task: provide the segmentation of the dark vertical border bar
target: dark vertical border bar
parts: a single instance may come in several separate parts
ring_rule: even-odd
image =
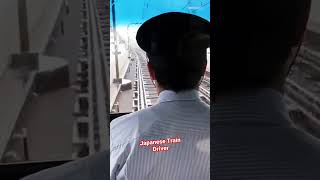
[[[213,171],[214,165],[214,160],[213,156],[215,156],[214,149],[214,145],[213,126],[213,116],[215,97],[215,91],[216,85],[214,81],[213,83],[212,77],[215,77],[214,68],[214,55],[213,50],[214,44],[213,40],[215,36],[215,27],[216,19],[220,17],[218,16],[219,12],[219,1],[222,1],[220,0],[214,0],[214,2],[211,0],[210,3],[210,78],[210,127],[210,180],[214,180],[214,169]]]

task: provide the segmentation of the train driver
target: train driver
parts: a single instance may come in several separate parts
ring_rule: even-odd
[[[159,96],[158,103],[146,109],[117,118],[111,122],[110,134],[110,174],[111,180],[120,179],[129,179],[134,180],[151,179],[155,180],[159,179],[174,180],[180,179],[187,180],[192,180],[196,179],[200,180],[209,179],[210,159],[210,111],[209,106],[202,102],[199,96],[198,87],[205,72],[207,60],[206,57],[206,51],[210,44],[210,23],[206,20],[200,17],[184,13],[172,12],[163,14],[153,17],[142,24],[137,33],[136,38],[137,42],[141,49],[145,51],[148,63],[148,68],[150,76],[156,86]]]

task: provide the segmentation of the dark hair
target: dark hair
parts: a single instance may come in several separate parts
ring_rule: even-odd
[[[265,86],[283,73],[283,66],[286,62],[290,53],[291,48],[300,44],[304,33],[309,14],[311,0],[264,0],[260,1],[254,0],[231,1],[225,0],[215,7],[213,23],[213,70],[214,84],[215,92],[223,91],[241,87],[261,87]]]
[[[157,83],[167,90],[172,90],[176,92],[196,88],[200,80],[203,75],[205,66],[207,62],[206,58],[205,52],[196,56],[181,57],[176,57],[172,56],[168,57],[160,57],[152,56],[148,55],[149,62],[154,69],[155,73],[155,77],[157,81]]]

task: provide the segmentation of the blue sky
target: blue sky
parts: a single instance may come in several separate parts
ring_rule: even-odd
[[[142,23],[152,17],[162,13],[175,11],[182,12],[191,13],[202,17],[210,21],[210,0],[115,0],[116,14],[116,20],[117,25],[121,25],[131,23]],[[110,13],[112,18],[111,9],[111,5],[110,8]],[[111,26],[113,25],[111,20]]]

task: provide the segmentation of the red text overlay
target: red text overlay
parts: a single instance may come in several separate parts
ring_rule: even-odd
[[[159,152],[168,151],[170,149],[168,145],[171,144],[176,144],[181,143],[181,139],[178,137],[173,137],[175,138],[170,138],[155,140],[140,140],[140,146],[149,147],[150,145],[151,150],[154,152]]]

